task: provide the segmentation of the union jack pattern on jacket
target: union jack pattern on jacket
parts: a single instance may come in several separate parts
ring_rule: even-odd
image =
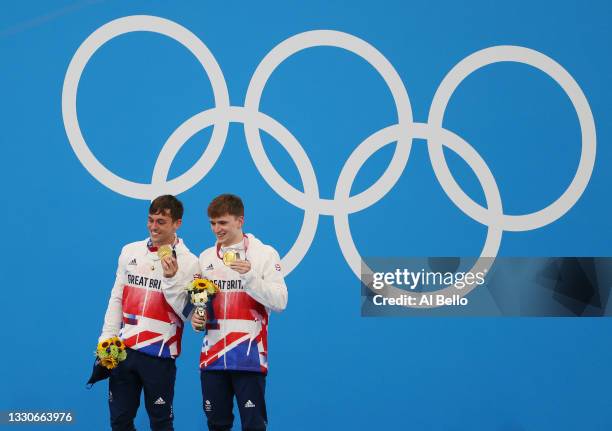
[[[160,261],[155,250],[149,247],[148,240],[131,243],[123,247],[119,260],[115,283],[111,293],[100,340],[118,335],[124,342],[126,346],[152,356],[177,358],[180,354],[183,323],[192,308],[185,288],[190,281],[199,274],[198,260],[178,238],[174,248],[179,269],[173,278],[164,278]]]
[[[287,305],[287,290],[281,270],[279,254],[273,249],[249,234],[246,249],[246,258],[251,264],[251,270],[245,274],[240,274],[225,265],[218,255],[216,247],[209,248],[200,255],[199,262],[202,276],[213,281],[219,286],[220,290],[209,303],[207,309],[208,318],[200,358],[200,368],[207,370],[240,370],[267,373],[268,367],[268,353],[267,336],[270,311],[282,311]],[[245,255],[245,242],[227,247],[239,253],[241,260]],[[227,250],[222,247],[221,252]]]

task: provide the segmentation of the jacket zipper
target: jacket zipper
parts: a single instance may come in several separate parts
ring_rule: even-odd
[[[224,352],[223,356],[224,360],[224,369],[227,369],[226,357],[227,351],[227,338],[226,340],[227,335],[227,331],[225,328],[226,325],[222,325],[224,326],[223,336],[224,344]],[[229,292],[226,291],[224,295],[224,320],[227,320],[227,297],[229,293]]]
[[[146,308],[147,303],[149,294],[149,288],[147,284],[145,287],[146,290],[145,295],[145,297],[143,303],[143,304],[140,315],[142,317],[144,317],[144,313]],[[138,344],[139,338],[139,336],[142,331],[139,331],[137,335],[136,342],[135,344]]]
[[[145,297],[143,302],[143,306],[140,313],[140,317],[144,317],[144,313],[146,306],[149,292],[148,287],[145,287],[147,290],[145,294]],[[139,336],[142,331],[139,331],[137,335],[136,341],[135,344],[138,344],[139,338]]]

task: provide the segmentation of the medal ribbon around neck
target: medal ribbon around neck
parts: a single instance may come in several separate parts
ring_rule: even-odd
[[[171,255],[176,257],[175,248],[179,242],[178,236],[176,235],[173,243],[171,246],[166,244],[159,246],[154,246],[152,240],[149,238],[147,245],[149,251],[157,253],[158,258],[157,260],[161,261],[161,259],[167,255]],[[155,259],[154,262],[151,266],[151,271],[155,270]]]
[[[157,252],[161,246],[155,246],[152,241],[153,240],[149,238],[147,245],[148,250],[152,252]],[[177,235],[175,235],[175,238],[172,245],[171,245],[173,253],[175,251],[175,247],[179,244],[179,239]]]
[[[223,253],[223,255],[220,254],[221,244],[217,241],[216,247],[216,251],[217,257],[223,261],[226,266],[229,266],[230,263],[236,260],[236,252],[232,250],[228,250]],[[246,261],[246,254],[248,249],[249,243],[249,239],[247,235],[243,233],[243,244],[245,256]]]

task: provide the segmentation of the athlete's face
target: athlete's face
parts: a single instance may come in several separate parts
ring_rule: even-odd
[[[180,227],[182,220],[180,219],[173,221],[167,210],[162,213],[148,215],[147,229],[149,230],[150,237],[154,245],[158,246],[166,244],[172,244],[175,238],[176,231]]]
[[[244,221],[244,216],[236,216],[227,214],[223,216],[215,218],[210,218],[211,228],[217,239],[218,243],[223,246],[227,246],[238,243],[242,238],[242,229]]]

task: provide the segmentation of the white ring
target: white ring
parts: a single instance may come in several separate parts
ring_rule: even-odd
[[[148,200],[158,196],[161,184],[145,184],[130,181],[116,175],[99,162],[89,148],[82,135],[78,121],[76,102],[78,86],[83,70],[96,51],[107,42],[116,37],[130,32],[147,31],[162,34],[175,40],[187,48],[203,66],[211,82],[216,106],[221,109],[229,107],[229,95],[221,69],[213,56],[201,40],[188,30],[172,21],[153,16],[139,15],[120,18],[103,25],[89,36],[76,51],[69,65],[64,82],[62,97],[62,111],[65,129],[70,143],[75,153],[83,165],[93,177],[110,189],[118,193],[129,197]],[[187,172],[163,185],[168,193],[179,194],[200,181],[216,161],[225,142],[229,126],[228,122],[219,122],[214,128],[209,145],[199,160]],[[161,158],[161,153],[156,163],[156,169],[162,171],[167,168],[172,161]]]
[[[407,131],[412,121],[412,113],[409,98],[402,81],[397,72],[385,57],[370,44],[352,35],[337,31],[323,30],[300,33],[285,40],[270,51],[261,62],[254,73],[248,88],[245,103],[246,109],[257,113],[264,87],[274,70],[285,60],[292,55],[304,49],[320,46],[331,46],[345,49],[365,59],[383,78],[390,90],[396,105],[398,116],[398,122],[402,127],[402,131]],[[391,162],[381,177],[369,188],[358,195],[361,205],[353,203],[349,197],[344,201],[307,196],[294,188],[279,175],[267,157],[257,128],[245,125],[246,138],[250,153],[258,169],[268,184],[282,197],[302,209],[310,208],[326,215],[343,214],[348,207],[353,212],[361,210],[382,198],[394,185],[406,165],[412,143],[407,132],[397,136],[398,142]],[[299,197],[296,202],[295,196]]]
[[[487,165],[477,152],[470,145],[457,135],[445,129],[435,129],[427,124],[414,123],[411,127],[412,138],[435,139],[455,152],[472,168],[483,188],[487,204],[490,211],[495,214],[503,214],[501,197],[495,180]],[[341,173],[335,193],[335,197],[342,199],[348,197],[354,180],[359,170],[370,156],[383,147],[394,141],[400,133],[398,125],[394,125],[376,133],[360,144],[351,155]],[[337,238],[344,258],[357,277],[361,278],[361,266],[362,260],[353,240],[347,213],[334,216],[334,224]],[[493,263],[500,246],[503,230],[498,226],[488,226],[486,239],[478,260],[468,272],[486,272]],[[446,296],[453,294],[465,295],[477,286],[472,282],[459,291],[452,285],[434,292]],[[387,297],[405,294],[405,290],[395,287],[391,287],[384,292]],[[420,298],[427,293],[413,292],[417,304],[409,308],[432,308],[436,305],[427,306],[420,304]]]
[[[580,160],[576,173],[571,183],[562,195],[554,202],[545,208],[535,212],[523,215],[501,215],[492,213],[475,202],[463,191],[452,176],[445,159],[441,143],[434,139],[428,141],[428,149],[436,177],[449,197],[465,214],[484,225],[493,226],[502,226],[505,231],[523,231],[535,229],[551,223],[565,214],[577,201],[584,191],[590,179],[594,165],[596,152],[596,134],[593,116],[587,100],[579,86],[567,71],[555,61],[541,53],[527,48],[515,46],[496,46],[479,51],[470,55],[457,64],[445,77],[434,96],[430,110],[428,122],[432,127],[442,128],[444,114],[450,98],[460,83],[474,71],[484,66],[499,62],[517,62],[526,64],[541,70],[557,82],[569,97],[577,113],[581,129],[582,145]]]
[[[225,110],[211,109],[199,113],[190,118],[177,128],[168,140],[161,152],[164,160],[168,161],[155,170],[153,181],[159,185],[161,194],[168,192],[165,188],[170,184],[165,182],[171,162],[184,144],[196,133],[221,121],[242,123],[263,130],[279,142],[291,157],[297,167],[304,189],[306,196],[318,196],[318,186],[313,168],[302,147],[294,136],[278,122],[270,117],[260,112],[253,112],[241,107],[231,107]],[[308,251],[316,233],[319,215],[314,209],[308,208],[304,210],[304,217],[301,228],[296,241],[288,252],[282,259],[283,271],[287,275],[298,265]],[[293,196],[294,201],[300,196]]]

